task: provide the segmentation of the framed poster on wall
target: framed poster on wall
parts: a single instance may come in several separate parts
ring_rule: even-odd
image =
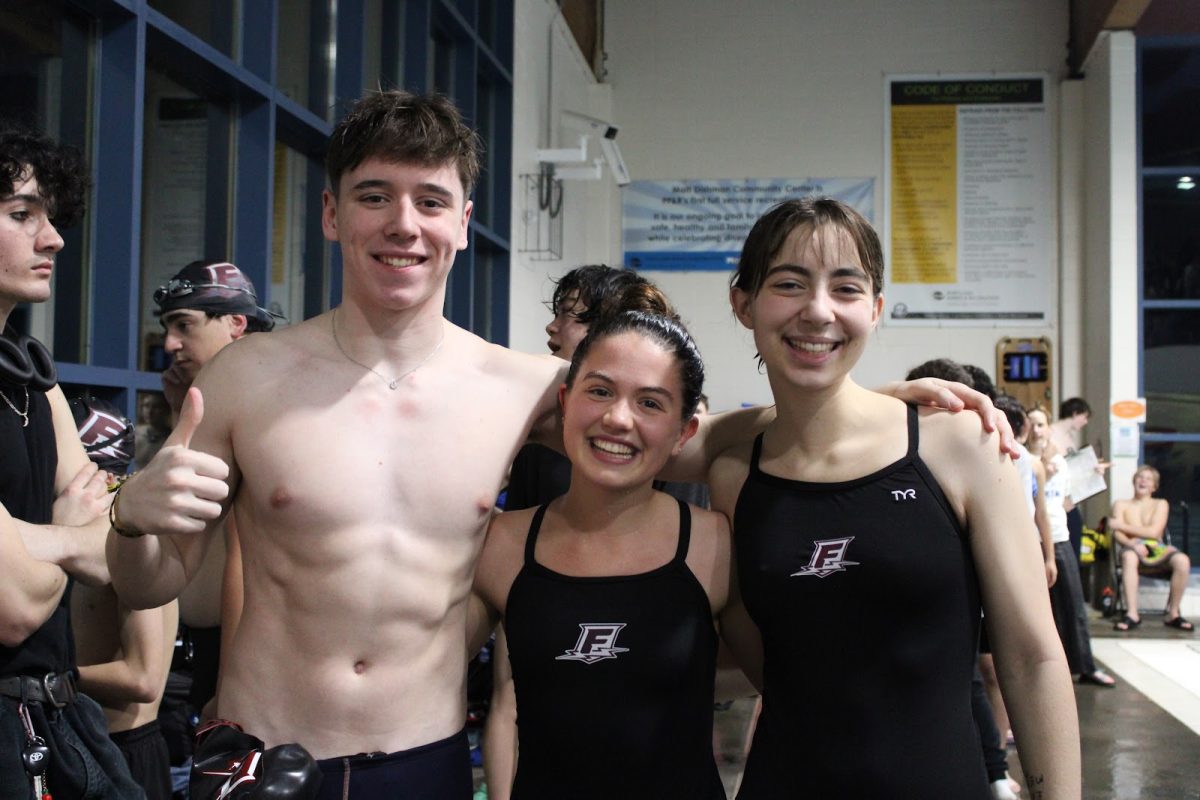
[[[1055,242],[1056,188],[1046,76],[1041,74],[983,75],[894,75],[886,77],[884,223],[886,324],[917,326],[1023,324],[1047,326],[1055,303]]]

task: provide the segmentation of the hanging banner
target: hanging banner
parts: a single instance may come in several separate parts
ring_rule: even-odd
[[[885,152],[885,319],[890,325],[993,325],[997,323],[1048,325],[1054,302],[1055,238],[1055,187],[1045,75],[1000,75],[996,76],[890,76],[886,78]]]
[[[745,239],[755,221],[765,212],[782,200],[813,195],[828,196],[848,203],[870,220],[874,220],[874,179],[829,179],[749,178],[712,180],[636,181],[623,188],[623,239],[626,267],[639,270],[712,271],[730,271],[735,268]]]

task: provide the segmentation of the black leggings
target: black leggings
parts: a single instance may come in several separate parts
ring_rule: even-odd
[[[323,775],[318,800],[354,800],[370,798],[388,798],[392,800],[471,800],[473,786],[466,729],[451,737],[404,751],[388,754],[363,754],[319,760],[318,765]]]

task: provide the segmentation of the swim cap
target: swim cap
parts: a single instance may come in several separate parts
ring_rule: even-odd
[[[259,306],[254,285],[246,275],[234,264],[222,261],[193,261],[154,292],[153,299],[159,307],[159,314],[179,309],[191,309],[218,314],[241,314],[247,317],[248,329],[252,331],[269,331],[275,326],[275,316],[266,309]]]
[[[110,402],[95,398],[72,398],[68,401],[82,443],[89,457],[100,469],[121,475],[126,473],[134,455],[134,425]]]

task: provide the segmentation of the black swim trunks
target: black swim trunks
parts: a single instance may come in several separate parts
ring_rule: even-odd
[[[471,800],[473,789],[467,736],[465,729],[451,737],[404,751],[387,754],[377,753],[322,759],[317,762],[323,776],[318,800],[353,800],[373,798],[387,798],[391,800]]]

